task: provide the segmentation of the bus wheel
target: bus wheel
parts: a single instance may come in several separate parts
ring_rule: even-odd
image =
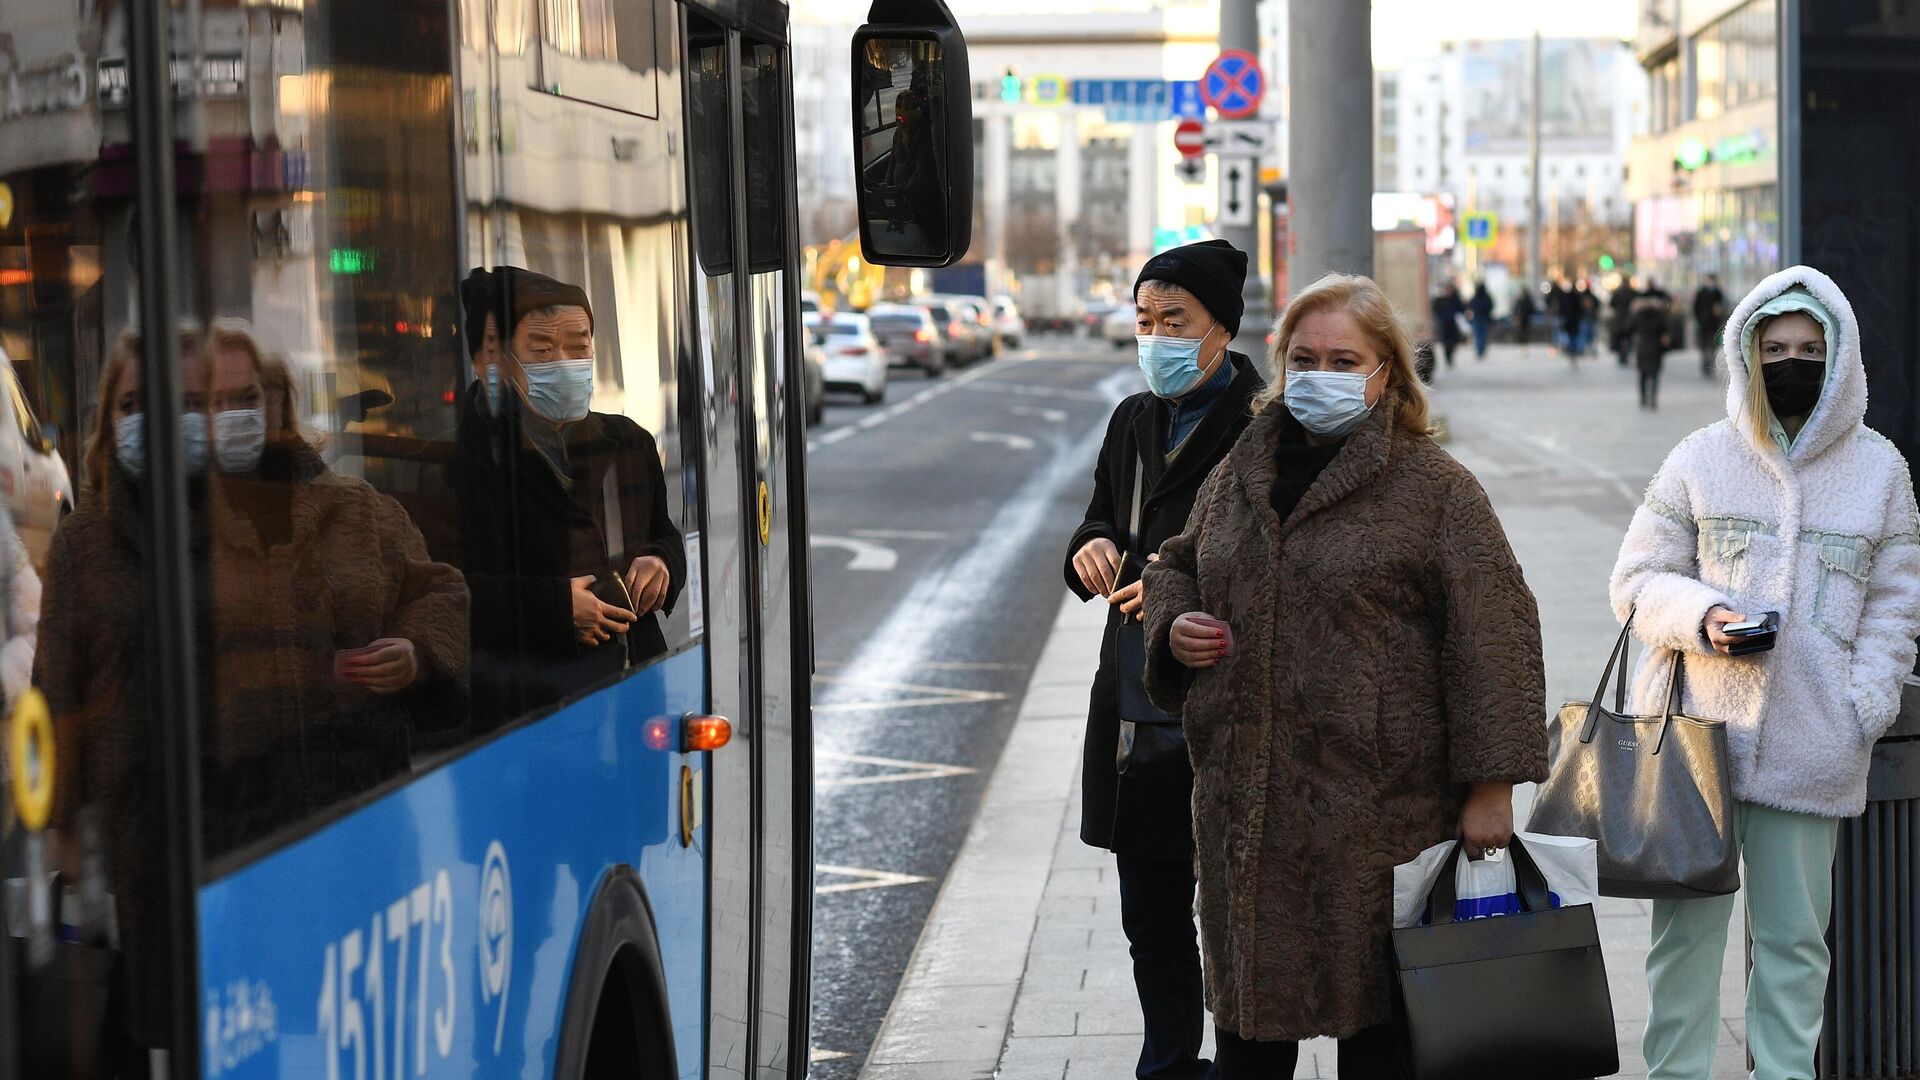
[[[618,866],[608,875],[594,899],[582,931],[567,992],[554,1074],[562,1080],[610,1080],[614,1078],[671,1078],[678,1074],[672,1027],[668,1017],[666,985],[651,911],[639,878],[629,866]]]

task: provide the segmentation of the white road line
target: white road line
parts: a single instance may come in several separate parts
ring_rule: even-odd
[[[810,536],[810,546],[842,549],[853,553],[853,558],[845,569],[855,571],[888,572],[897,567],[898,553],[892,548],[865,540],[818,534]]]
[[[970,432],[970,441],[982,444],[1000,444],[1017,451],[1033,450],[1036,444],[1031,437],[1007,433],[987,432]]]
[[[851,1057],[851,1053],[831,1050],[816,1047],[811,1049],[809,1059],[811,1063],[816,1063],[846,1059]]]
[[[977,773],[975,768],[935,763],[921,762],[854,754],[823,753],[816,756],[816,760],[841,762],[878,767],[889,771],[875,774],[816,777],[816,787],[844,787],[938,779]]]
[[[885,412],[870,415],[858,422],[856,426],[861,430],[870,430],[884,423],[890,418]]]
[[[814,891],[817,895],[901,886],[921,883],[931,880],[926,877],[892,872],[823,864],[815,864],[816,873],[855,878],[856,880],[825,885],[816,885]]]
[[[860,538],[876,540],[908,540],[935,541],[948,539],[951,534],[943,531],[870,529],[866,530],[853,530],[851,535]]]
[[[969,390],[1009,394],[1020,396],[1090,402],[1109,404],[1109,399],[1099,392],[1078,389],[982,380],[968,385]]]
[[[1022,417],[1031,417],[1054,423],[1066,422],[1068,415],[1065,411],[1056,409],[1027,406],[1013,406],[1010,410],[1011,415]]]
[[[895,709],[957,704],[976,704],[1002,700],[1006,697],[1004,693],[892,681],[843,677],[815,674],[814,681],[818,683],[855,687],[867,690],[918,695],[913,697],[886,697],[864,700],[835,700],[825,703],[815,703],[812,707],[813,714]],[[832,756],[833,751],[821,750],[820,757]]]
[[[850,438],[856,433],[856,429],[848,426],[825,433],[816,440],[822,446],[832,445]]]

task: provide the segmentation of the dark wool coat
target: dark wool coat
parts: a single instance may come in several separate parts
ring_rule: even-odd
[[[474,721],[482,729],[555,704],[623,671],[628,662],[642,663],[666,652],[660,614],[672,611],[688,575],[682,535],[672,521],[660,453],[653,435],[624,415],[593,413],[563,429],[568,456],[565,479],[518,431],[517,397],[497,419],[487,411],[479,383],[474,383],[463,404],[449,486],[458,500],[459,546],[444,556],[464,570],[473,597]],[[573,622],[571,578],[623,574],[636,556],[658,556],[667,566],[671,581],[661,611],[638,619],[627,633],[595,647],[579,644]]]
[[[1136,470],[1145,468],[1142,513],[1142,558],[1183,528],[1202,481],[1228,451],[1251,419],[1250,403],[1265,383],[1247,356],[1229,352],[1234,377],[1189,436],[1171,468],[1160,450],[1165,444],[1169,407],[1150,391],[1127,398],[1114,409],[1095,469],[1094,490],[1085,519],[1068,544],[1064,575],[1070,589],[1085,601],[1098,596],[1085,588],[1073,566],[1073,554],[1091,540],[1104,537],[1124,551]],[[1083,757],[1081,840],[1087,844],[1131,855],[1191,861],[1190,777],[1157,784],[1117,775],[1116,754],[1120,719],[1114,637],[1123,620],[1118,608],[1111,608],[1091,693]]]
[[[1222,1028],[1259,1041],[1346,1035],[1390,1020],[1392,868],[1455,834],[1468,783],[1538,781],[1546,777],[1543,671],[1536,604],[1494,513],[1476,478],[1430,440],[1392,427],[1392,401],[1385,401],[1326,468],[1283,524],[1270,506],[1281,403],[1273,403],[1252,424],[1200,491],[1185,532],[1167,542],[1147,574],[1148,690],[1163,709],[1181,710],[1195,776],[1193,806],[1207,1005]],[[1228,621],[1236,649],[1215,668],[1192,673],[1173,659],[1167,640],[1177,616],[1197,609]]]
[[[1671,320],[1669,303],[1666,296],[1650,293],[1637,297],[1629,309],[1629,325],[1633,340],[1637,368],[1642,371],[1658,373],[1661,369],[1665,355],[1671,344]]]

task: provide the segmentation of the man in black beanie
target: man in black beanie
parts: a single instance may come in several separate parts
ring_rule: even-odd
[[[1139,361],[1149,387],[1116,406],[1094,472],[1094,489],[1085,520],[1070,540],[1065,569],[1066,584],[1085,601],[1100,595],[1112,606],[1090,702],[1084,750],[1082,841],[1116,854],[1123,927],[1129,940],[1146,1035],[1136,1071],[1139,1080],[1188,1080],[1209,1075],[1211,1063],[1200,1057],[1205,1020],[1201,965],[1193,916],[1192,776],[1177,717],[1161,713],[1147,701],[1140,682],[1145,664],[1139,573],[1164,541],[1182,531],[1203,478],[1225,457],[1250,419],[1250,404],[1265,382],[1248,357],[1227,348],[1240,326],[1248,256],[1219,239],[1169,250],[1148,261],[1135,284]]]
[[[589,297],[580,287],[516,266],[474,270],[460,287],[473,380],[462,398],[450,484],[459,502],[459,551],[453,561],[466,573],[471,596],[475,727],[482,730],[543,708],[667,651],[656,613],[671,612],[687,575],[683,539],[670,514],[661,458],[654,436],[626,415],[593,411],[594,323]]]

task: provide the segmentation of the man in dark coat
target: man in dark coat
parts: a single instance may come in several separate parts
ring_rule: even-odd
[[[1609,325],[1611,344],[1619,365],[1623,367],[1628,365],[1633,343],[1633,331],[1630,310],[1638,294],[1630,280],[1624,278],[1610,294],[1606,302],[1611,314]]]
[[[1431,300],[1431,313],[1435,339],[1440,345],[1446,365],[1450,367],[1454,364],[1454,353],[1463,340],[1459,322],[1467,311],[1456,284],[1450,279],[1443,284],[1441,291]]]
[[[1705,282],[1696,292],[1692,305],[1703,374],[1711,377],[1715,370],[1715,355],[1719,342],[1719,337],[1728,314],[1727,299],[1719,284],[1717,274],[1708,274]]]
[[[687,574],[683,540],[669,513],[662,461],[654,436],[625,415],[590,412],[593,316],[584,290],[530,271],[505,267],[471,274],[462,288],[475,378],[463,398],[449,484],[458,501],[459,564],[471,590],[475,730],[483,730],[558,702],[667,651],[659,617],[672,611]]]
[[[1128,621],[1138,626],[1140,570],[1164,540],[1181,532],[1202,481],[1227,454],[1251,418],[1250,403],[1265,384],[1249,357],[1227,350],[1242,321],[1246,255],[1218,240],[1170,250],[1149,260],[1136,283],[1141,363],[1151,389],[1120,402],[1109,421],[1086,518],[1069,543],[1065,568],[1066,584],[1085,601],[1103,595],[1112,606],[1091,697],[1084,753],[1082,841],[1116,853],[1123,923],[1131,948],[1146,1037],[1135,1074],[1142,1080],[1207,1076],[1211,1064],[1200,1057],[1205,1020],[1201,971],[1193,914],[1195,887],[1190,803],[1192,776],[1181,744],[1154,767],[1132,765],[1121,776],[1117,762],[1123,690],[1140,691],[1138,684],[1123,688],[1118,642]]]
[[[1476,359],[1484,360],[1488,347],[1493,321],[1493,300],[1484,280],[1478,280],[1468,306]]]
[[[1639,376],[1640,408],[1657,411],[1658,383],[1666,352],[1671,346],[1670,298],[1656,283],[1649,282],[1646,290],[1636,298],[1630,309],[1633,344]]]
[[[1518,342],[1523,348],[1530,348],[1532,322],[1538,311],[1538,307],[1529,288],[1523,286],[1516,291],[1512,311]]]

